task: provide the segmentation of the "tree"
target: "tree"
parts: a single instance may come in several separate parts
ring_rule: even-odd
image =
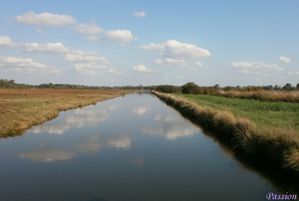
[[[285,90],[292,90],[292,85],[289,83],[288,83],[284,85],[283,88]]]
[[[297,89],[299,89],[299,82],[296,86]]]
[[[199,92],[199,90],[200,90],[198,85],[197,85],[193,82],[190,82],[186,83],[186,84],[182,86],[182,93],[189,94],[195,94]]]
[[[156,90],[159,91],[167,93],[177,93],[181,92],[181,88],[177,86],[169,85],[160,85],[156,87]]]

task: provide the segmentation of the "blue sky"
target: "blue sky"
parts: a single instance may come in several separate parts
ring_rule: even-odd
[[[82,1],[18,1],[2,1],[0,9],[0,79],[14,79],[18,82],[37,84],[50,82],[95,85],[128,85],[175,84],[180,85],[192,80],[201,85],[260,85],[277,84],[282,85],[288,82],[294,84],[299,83],[299,67],[298,63],[299,45],[299,2],[295,0],[210,1],[193,1],[189,0],[181,1],[104,0]]]

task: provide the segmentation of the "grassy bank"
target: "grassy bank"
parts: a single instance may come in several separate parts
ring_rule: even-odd
[[[283,90],[271,91],[262,90],[254,91],[247,91],[231,90],[227,91],[223,90],[207,90],[207,94],[215,95],[220,96],[232,98],[252,99],[256,100],[269,101],[275,101],[290,102],[295,103],[295,102],[299,103],[299,92],[298,90],[290,91]]]
[[[59,111],[80,107],[91,104],[95,104],[96,102],[104,100],[123,95],[123,94],[131,92],[130,90],[106,89],[98,89],[94,90],[90,89],[18,89],[6,89],[0,88],[0,137],[6,137],[21,134],[23,130],[28,128],[33,125],[38,124],[55,117],[58,115]]]
[[[298,115],[298,105],[292,106],[291,103],[276,103],[268,102],[260,102],[255,100],[232,99],[228,99],[224,97],[216,97],[197,95],[190,95],[185,96],[154,92],[159,98],[175,108],[198,124],[203,128],[210,131],[228,143],[235,152],[242,153],[253,158],[265,160],[269,162],[269,168],[276,165],[299,176],[299,141],[298,128],[290,127],[282,127],[277,125],[283,125],[283,123],[276,125],[282,117],[288,117],[297,122],[296,115]],[[286,113],[282,114],[275,114],[276,109],[281,112],[286,108]],[[270,121],[266,115],[270,115]]]

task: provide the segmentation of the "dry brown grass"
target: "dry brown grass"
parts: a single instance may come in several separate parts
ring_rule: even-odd
[[[232,90],[228,91],[220,90],[219,91],[215,91],[210,94],[215,95],[228,97],[235,98],[247,98],[265,101],[275,101],[294,102],[299,102],[299,91],[282,91],[284,90],[278,91],[268,91],[264,90],[254,91],[244,91]]]
[[[131,92],[130,90],[106,89],[98,89],[94,90],[88,89],[20,89],[0,89],[0,137],[5,137],[20,134],[23,130],[28,128],[33,125],[38,124],[55,117],[59,114],[59,111],[61,111],[96,103],[96,102],[116,97]]]
[[[299,176],[299,139],[298,134],[295,129],[268,128],[262,129],[257,129],[256,125],[251,121],[249,119],[237,117],[232,112],[211,108],[203,107],[196,103],[176,95],[167,94],[156,92],[152,92],[162,100],[174,107],[183,114],[189,117],[203,128],[211,131],[219,137],[226,140],[233,150],[239,152],[243,153],[249,156],[257,157],[272,162],[269,164],[277,164],[281,167]]]

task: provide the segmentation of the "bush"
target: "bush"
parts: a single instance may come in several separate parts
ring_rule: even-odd
[[[187,94],[195,94],[199,93],[200,89],[199,86],[192,82],[190,82],[186,83],[186,84],[182,86],[182,93]]]

